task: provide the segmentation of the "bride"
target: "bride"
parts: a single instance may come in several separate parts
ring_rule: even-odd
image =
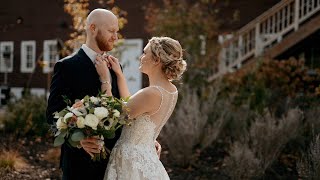
[[[186,63],[183,59],[183,55],[182,48],[179,42],[169,37],[153,37],[146,46],[140,58],[140,71],[148,76],[150,85],[131,96],[127,104],[128,110],[129,118],[134,120],[131,126],[127,126],[123,128],[121,136],[111,153],[110,159],[106,170],[104,179],[111,180],[115,179],[126,180],[155,180],[170,179],[157,154],[154,143],[161,130],[171,115],[175,107],[178,96],[178,91],[171,81],[180,78],[186,68]],[[121,97],[129,97],[130,95],[125,79],[118,61],[115,57],[109,56],[104,60],[100,55],[96,61],[96,68],[100,78],[102,91],[106,91],[107,95],[112,95],[111,91],[110,76],[108,66],[113,69],[117,76],[117,81]]]

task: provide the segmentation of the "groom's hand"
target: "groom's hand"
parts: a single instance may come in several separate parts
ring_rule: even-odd
[[[160,158],[162,148],[159,142],[157,141],[155,141],[155,146],[157,153],[157,154],[160,160]]]
[[[80,143],[84,150],[92,157],[94,156],[94,154],[99,153],[100,153],[101,147],[99,144],[99,140],[98,137],[93,137],[89,138],[86,138],[80,141]]]

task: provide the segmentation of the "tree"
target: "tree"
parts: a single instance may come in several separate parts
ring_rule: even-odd
[[[221,22],[217,17],[219,8],[216,0],[202,0],[198,1],[186,0],[163,0],[161,5],[153,3],[149,4],[146,9],[146,17],[147,23],[146,30],[153,35],[158,36],[169,36],[178,40],[186,50],[187,54],[186,57],[188,65],[188,71],[185,76],[185,82],[188,82],[197,85],[205,83],[206,77],[216,71],[217,65],[217,58],[219,50],[218,40],[219,29]]]

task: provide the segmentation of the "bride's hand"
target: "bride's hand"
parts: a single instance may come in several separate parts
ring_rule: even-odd
[[[101,55],[97,55],[95,62],[95,64],[96,70],[99,75],[101,81],[110,81],[110,75],[108,65],[108,63]]]
[[[112,69],[117,75],[122,74],[122,70],[118,59],[110,55],[107,57]]]
[[[157,153],[157,154],[160,160],[160,158],[162,148],[159,142],[157,141],[155,141],[155,146]]]

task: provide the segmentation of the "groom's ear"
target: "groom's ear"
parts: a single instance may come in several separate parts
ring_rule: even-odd
[[[90,30],[94,33],[96,30],[96,25],[94,24],[90,24]]]

